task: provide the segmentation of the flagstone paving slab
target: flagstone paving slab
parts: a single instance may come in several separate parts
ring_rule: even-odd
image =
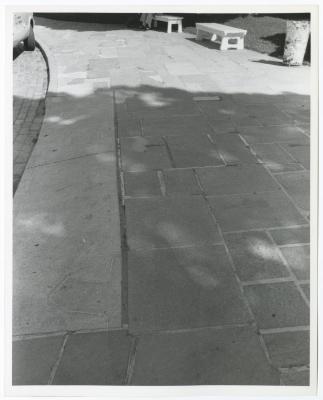
[[[61,336],[50,336],[50,337],[25,340],[18,340],[13,342],[12,349],[12,385],[44,385],[48,384],[51,371],[58,358],[60,350],[63,344],[64,337],[60,335]]]
[[[309,312],[308,307],[293,282],[285,282],[283,283],[265,284],[248,286],[244,288],[244,292],[257,321],[258,326],[263,329],[272,328],[277,328],[297,326],[304,326],[309,324]]]
[[[284,277],[288,277],[289,273],[276,247],[265,233],[266,232],[257,231],[252,232],[225,234],[224,237],[228,247],[238,274],[240,279],[243,281],[247,281]]]
[[[225,232],[241,230],[255,229],[306,224],[306,220],[300,214],[284,193],[280,191],[273,191],[271,192],[252,194],[245,194],[221,196],[208,197],[208,201],[214,210],[215,216],[223,231]]]
[[[188,116],[192,115],[201,116],[200,112],[192,101],[180,99],[176,99],[176,94],[175,97],[175,101],[171,101],[165,104],[153,106],[146,105],[144,108],[144,106],[135,111],[128,111],[129,115],[135,116],[147,120],[162,118],[167,119],[171,116]]]
[[[17,334],[63,330],[73,327],[85,328],[89,324],[78,313],[49,306],[48,297],[50,292],[69,276],[83,268],[94,267],[98,268],[106,266],[112,254],[120,252],[120,229],[117,198],[112,188],[116,184],[114,174],[115,158],[111,159],[105,154],[88,156],[27,169],[15,197],[14,216],[14,241],[15,251],[14,274],[15,284],[13,292],[15,297],[13,313],[13,332]],[[105,308],[104,321],[109,316],[111,326],[119,326],[120,322],[121,308],[120,304],[111,303],[111,308]],[[97,307],[97,311],[87,317],[93,326],[97,323],[102,326],[101,308],[99,304],[91,304]],[[117,299],[121,292],[120,279],[114,279],[113,297]],[[95,322],[95,317],[101,321]]]
[[[198,102],[198,106],[201,110],[205,114],[212,117],[213,120],[224,121],[232,119],[234,120],[246,118],[249,118],[249,114],[245,111],[244,107],[237,104],[230,100],[226,99],[227,100],[213,101],[203,101]]]
[[[284,372],[281,376],[281,381],[283,385],[292,386],[309,386],[310,384],[310,379],[309,370],[305,370],[303,371],[292,371],[285,373]]]
[[[207,195],[223,195],[245,193],[250,193],[274,190],[279,190],[279,187],[273,179],[261,165],[239,165],[240,166],[212,167],[198,168],[196,172]]]
[[[293,172],[289,173],[279,174],[276,178],[285,189],[287,192],[293,199],[295,203],[302,211],[305,216],[309,215],[310,207],[310,175],[309,171],[300,171],[298,172]]]
[[[264,143],[271,143],[276,142],[287,143],[297,141],[297,143],[301,143],[305,144],[308,143],[308,137],[303,133],[301,129],[293,125],[280,125],[275,126],[264,126],[260,127],[248,126],[237,126],[238,130],[249,144]],[[293,155],[290,151],[289,153]]]
[[[128,244],[131,249],[140,248],[154,248],[193,245],[216,244],[222,241],[221,237],[204,200],[199,196],[177,196],[171,198],[127,199],[125,202],[126,207],[127,233]]]
[[[298,162],[278,144],[276,143],[260,143],[252,146],[252,148],[258,157],[273,173],[282,172],[294,171],[303,169],[303,166]]]
[[[248,322],[250,317],[240,292],[223,245],[213,247],[195,247],[146,251],[130,251],[128,256],[129,276],[129,323],[131,332],[167,329],[186,328],[223,325]]]
[[[125,383],[128,362],[131,343],[131,339],[124,330],[104,332],[93,333],[75,334],[69,336],[64,351],[63,356],[55,375],[53,382],[54,385],[121,385]]]
[[[132,172],[124,173],[125,191],[126,196],[142,196],[161,195],[161,191],[158,176],[156,171],[144,171],[142,172]]]
[[[309,335],[309,331],[297,331],[295,332],[287,332],[263,335],[264,340],[268,350],[269,354],[274,366],[281,368],[281,367],[286,368],[298,366],[308,365],[310,353],[309,343],[310,339]]]
[[[284,247],[280,249],[284,257],[294,273],[298,280],[306,280],[310,278],[310,245],[299,245],[301,246]]]
[[[251,118],[255,118],[261,121],[265,125],[278,125],[287,124],[291,122],[291,118],[285,113],[279,110],[275,105],[271,104],[267,104],[265,107],[261,105],[257,105],[253,104],[254,105],[246,105],[245,108],[246,111]]]
[[[167,118],[147,120],[143,120],[142,124],[143,128],[143,132],[144,136],[164,136],[183,135],[187,135],[191,136],[194,135],[199,136],[203,134],[208,134],[212,133],[212,129],[205,118],[200,116],[175,116],[177,117],[172,116]]]
[[[284,245],[302,243],[310,243],[310,231],[308,226],[304,226],[306,227],[285,228],[281,229],[272,229],[269,231],[271,236],[277,244],[278,245]]]
[[[124,171],[135,172],[168,168],[172,166],[164,143],[161,139],[157,138],[132,137],[132,138],[120,138],[121,150],[121,156],[122,168]]]
[[[163,173],[165,179],[166,189],[166,193],[170,195],[177,194],[181,194],[194,195],[201,194],[201,190],[197,182],[196,178],[192,169],[173,169],[171,170],[165,170]]]
[[[118,129],[118,136],[121,137],[126,137],[141,136],[141,130],[140,121],[137,119],[129,119],[119,118],[117,127]]]
[[[216,144],[217,149],[219,153],[227,164],[248,163],[252,163],[254,164],[258,162],[254,155],[250,151],[249,147],[246,146],[238,135],[229,135],[225,134],[223,135],[219,135],[213,136],[213,140]]]
[[[235,124],[232,120],[222,121],[217,120],[210,117],[208,117],[209,124],[210,124],[215,134],[234,133],[238,133],[238,131]]]
[[[182,167],[197,167],[213,165],[222,165],[224,164],[219,154],[215,145],[211,143],[205,134],[198,137],[192,136],[170,136],[166,138],[174,163],[177,168]]]
[[[140,337],[136,357],[134,373],[131,381],[131,385],[271,385],[279,385],[279,373],[271,367],[266,359],[257,334],[249,327],[242,328],[230,328],[217,330],[212,328],[180,333],[167,333],[155,335],[145,335]]]

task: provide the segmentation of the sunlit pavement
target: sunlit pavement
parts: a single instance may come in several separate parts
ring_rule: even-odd
[[[13,384],[187,385],[198,384],[231,385],[308,385],[309,335],[309,67],[286,68],[276,59],[249,50],[221,52],[206,42],[196,43],[193,34],[167,34],[161,31],[137,31],[114,25],[90,24],[37,19],[36,35],[49,54],[51,81],[46,103],[46,115],[39,139],[15,196],[14,209],[14,311]]]

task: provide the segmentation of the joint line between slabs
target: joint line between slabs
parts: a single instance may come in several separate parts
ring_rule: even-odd
[[[279,328],[275,328],[261,329],[259,330],[261,334],[265,335],[270,334],[275,334],[293,332],[309,331],[310,329],[311,328],[307,325],[303,326],[295,326]]]
[[[125,382],[126,385],[130,385],[131,383],[132,377],[134,373],[135,362],[136,358],[138,342],[139,341],[138,337],[133,337],[129,354],[128,364],[126,373]]]
[[[167,194],[165,178],[162,170],[157,170],[157,175],[159,183],[161,193],[164,198]]]
[[[121,254],[121,319],[122,325],[128,322],[129,317],[128,312],[128,258],[127,252],[128,248],[127,239],[127,229],[125,208],[124,201],[124,192],[125,190],[123,176],[122,174],[121,153],[118,125],[118,115],[116,103],[116,93],[115,89],[112,89],[113,96],[114,118],[114,123],[116,147],[116,168],[118,196],[120,232],[121,236],[120,238]]]
[[[48,381],[48,385],[50,385],[52,384],[59,366],[63,357],[64,352],[68,338],[69,338],[69,334],[66,334],[65,336],[60,350],[56,361],[50,373],[50,375]]]
[[[294,282],[293,277],[282,277],[280,278],[264,279],[260,280],[248,281],[242,281],[241,283],[243,287],[245,286],[260,285],[271,284],[289,282]]]
[[[166,137],[162,136],[161,138],[164,143],[166,150],[167,153],[171,164],[172,166],[172,168],[176,168],[176,164],[172,154],[171,151],[171,150],[168,143],[166,139]]]

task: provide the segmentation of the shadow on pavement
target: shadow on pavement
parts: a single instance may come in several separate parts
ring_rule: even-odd
[[[128,332],[104,333],[73,334],[68,332],[67,346],[61,336],[49,343],[38,342],[29,348],[21,342],[20,363],[34,361],[25,378],[21,368],[16,384],[47,384],[60,351],[62,358],[52,382],[59,384],[209,385],[279,385],[279,369],[269,364],[259,339],[259,327],[280,328],[286,326],[304,326],[308,324],[308,309],[293,282],[281,282],[279,287],[267,284],[267,291],[247,288],[243,295],[235,277],[248,281],[290,276],[274,239],[264,230],[309,224],[290,199],[301,207],[300,198],[305,188],[292,189],[289,198],[268,171],[305,170],[302,149],[309,152],[309,139],[305,132],[309,127],[309,97],[289,92],[272,95],[253,93],[190,92],[185,90],[147,85],[136,86],[116,85],[111,89],[87,87],[83,81],[67,86],[75,95],[61,92],[47,99],[46,131],[43,130],[36,148],[36,160],[48,164],[93,155],[97,163],[107,163],[105,144],[106,126],[100,123],[105,99],[113,97],[115,105],[116,142],[120,152],[120,185],[125,181],[125,187],[119,187],[123,227],[123,319],[128,325]],[[53,193],[54,211],[43,220],[54,219],[64,232],[65,237],[55,237],[57,249],[69,238],[69,232],[60,215],[61,207],[74,202],[67,191],[62,205],[59,191],[65,189],[63,168],[58,175],[61,188]],[[14,318],[26,321],[26,313],[20,315],[27,304],[33,304],[33,293],[24,293],[21,285],[14,298]],[[28,223],[30,238],[41,228],[44,245],[30,250],[38,252],[37,257],[49,257],[45,242],[53,240],[53,231],[45,226]],[[41,212],[41,201],[29,209],[29,220]],[[88,187],[99,185],[97,176],[88,176]],[[43,177],[38,191],[52,183]],[[79,305],[75,299],[74,308],[81,307],[88,300],[83,298]],[[234,268],[230,263],[224,244],[232,256]],[[81,209],[74,220],[82,220],[84,216]],[[50,348],[51,356],[44,359],[45,350]],[[35,275],[27,276],[25,271],[24,280],[35,279]],[[77,264],[69,272],[72,277],[77,270]],[[254,317],[247,312],[246,304],[253,310]],[[220,325],[223,333],[212,330]],[[18,218],[25,218],[22,207]],[[101,371],[111,371],[109,377]],[[60,295],[64,304],[64,294],[61,290]],[[59,276],[53,287],[63,278]],[[238,323],[245,327],[231,327]],[[306,350],[306,342],[299,344]],[[65,184],[71,184],[71,175]],[[82,182],[72,184],[82,187]],[[277,152],[271,150],[277,144]],[[243,238],[245,246],[239,246]],[[71,246],[71,255],[76,250]]]

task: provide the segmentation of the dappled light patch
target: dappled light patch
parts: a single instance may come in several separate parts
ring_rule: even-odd
[[[100,162],[107,163],[115,162],[116,161],[116,157],[114,153],[100,153],[95,155],[96,159]]]
[[[185,267],[186,272],[187,272],[193,281],[200,285],[204,288],[210,289],[214,289],[219,285],[219,281],[218,280],[215,276],[214,272],[209,270],[209,269],[204,266],[199,264],[194,264],[196,265],[190,265]]]
[[[156,227],[157,233],[168,243],[175,243],[180,242],[184,240],[190,242],[192,239],[191,235],[187,232],[185,232],[179,227],[174,224],[174,223],[165,221],[167,222],[159,222]]]
[[[41,232],[50,236],[63,237],[66,235],[64,224],[60,221],[57,220],[58,218],[52,215],[47,214],[43,213],[41,214],[35,215],[28,218],[24,218],[20,216],[18,220],[18,224],[24,227],[31,232]]]
[[[254,237],[249,239],[249,242],[248,249],[250,253],[264,259],[269,259],[273,261],[275,261],[279,263],[283,263],[278,253],[275,248],[275,245],[263,240],[256,237]]]

